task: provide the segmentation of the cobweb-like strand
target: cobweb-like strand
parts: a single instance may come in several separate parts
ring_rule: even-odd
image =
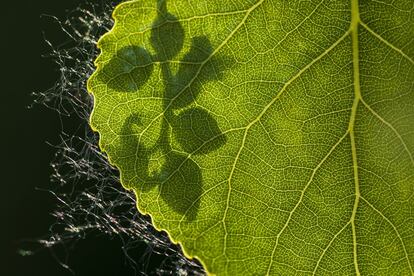
[[[64,123],[68,116],[80,122],[78,129],[72,133],[61,132],[61,143],[54,146],[56,150],[55,157],[51,164],[53,171],[51,192],[58,201],[56,209],[53,213],[56,221],[50,228],[50,233],[38,242],[52,251],[62,266],[71,269],[67,259],[76,242],[88,236],[105,234],[110,238],[116,237],[121,239],[127,262],[135,269],[137,275],[203,275],[204,271],[197,261],[186,259],[179,247],[171,243],[166,233],[156,231],[152,226],[149,218],[138,213],[134,194],[124,189],[120,183],[118,171],[108,163],[107,157],[98,148],[98,135],[90,129],[88,122],[93,105],[93,99],[86,89],[86,81],[95,69],[93,62],[99,53],[96,44],[100,36],[109,31],[112,26],[111,12],[117,3],[105,0],[98,3],[88,3],[71,12],[65,21],[49,16],[51,24],[58,24],[69,40],[63,46],[57,47],[46,39],[51,50],[48,57],[55,61],[60,69],[60,78],[52,88],[44,92],[34,94],[36,103],[42,104],[56,111]],[[154,254],[161,255],[163,260],[155,271],[150,271],[148,264],[150,257]],[[138,260],[131,255],[141,255]]]

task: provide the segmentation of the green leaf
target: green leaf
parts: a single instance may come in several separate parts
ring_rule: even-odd
[[[198,258],[210,274],[229,275],[414,275],[414,4],[411,0],[287,1],[252,0],[146,1],[123,2],[114,11],[115,27],[97,43],[102,52],[96,61],[97,69],[87,84],[96,101],[90,124],[100,134],[100,146],[120,172],[122,185],[136,192],[138,211],[150,215],[156,228],[167,231],[173,241],[179,243],[187,256]]]

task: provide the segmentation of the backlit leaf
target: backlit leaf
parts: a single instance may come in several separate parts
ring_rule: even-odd
[[[122,184],[136,193],[139,212],[150,215],[156,228],[167,231],[173,241],[179,243],[187,256],[199,258],[208,273],[220,275],[414,275],[414,2],[410,0],[352,0],[313,1],[251,0],[149,1],[140,0],[122,3],[114,11],[115,27],[97,43],[102,52],[96,61],[97,70],[87,84],[96,101],[90,125],[100,133],[100,147],[120,171]]]

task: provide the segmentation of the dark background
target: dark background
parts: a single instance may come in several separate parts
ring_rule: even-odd
[[[2,5],[2,30],[0,38],[1,52],[1,124],[0,128],[2,185],[0,207],[1,218],[0,223],[0,276],[72,275],[69,271],[60,266],[49,250],[38,247],[34,255],[23,257],[16,253],[21,249],[26,249],[28,241],[43,237],[48,234],[48,229],[55,220],[50,214],[56,206],[56,200],[51,194],[37,189],[51,189],[50,175],[52,171],[49,165],[56,150],[46,143],[58,144],[62,127],[58,113],[36,104],[31,110],[27,108],[34,100],[30,93],[44,91],[53,86],[59,77],[58,68],[51,59],[40,57],[50,51],[41,32],[44,31],[47,37],[63,43],[68,39],[51,19],[41,18],[41,14],[53,15],[64,20],[67,13],[86,1],[76,0],[57,1],[53,0],[22,0],[20,1],[5,1]],[[134,275],[130,265],[126,263],[119,240],[111,239],[107,236],[98,236],[79,241],[75,248],[69,255],[69,265],[77,275]],[[63,126],[70,127],[79,123],[76,118],[68,118]]]

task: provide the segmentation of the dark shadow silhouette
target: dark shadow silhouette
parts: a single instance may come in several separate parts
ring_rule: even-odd
[[[144,48],[135,46],[128,46],[118,50],[113,57],[102,69],[98,76],[98,77],[112,89],[121,92],[137,92],[142,85],[148,80],[153,70],[153,62],[149,53]]]
[[[193,37],[190,50],[184,57],[179,66],[178,72],[172,79],[172,85],[169,86],[166,97],[174,100],[172,108],[176,109],[183,108],[194,102],[201,90],[201,85],[205,82],[212,80],[217,80],[222,78],[222,74],[220,70],[215,69],[220,61],[224,63],[224,59],[220,59],[216,57],[209,58],[213,53],[213,49],[210,42],[206,36]],[[207,59],[209,61],[205,63]]]
[[[182,148],[187,152],[193,154],[206,154],[219,148],[225,144],[226,140],[225,135],[221,133],[216,121],[206,110],[198,107],[185,110],[178,115],[176,117],[172,124],[173,128],[172,128],[174,136]]]
[[[175,152],[169,152],[166,157],[166,162],[161,171],[162,177],[160,180],[161,197],[167,204],[180,214],[185,214],[187,220],[194,220],[196,217],[202,191],[202,176],[200,167],[190,158],[186,155]]]
[[[183,47],[184,31],[178,19],[167,11],[166,1],[160,0],[158,4],[158,14],[152,28],[151,43],[156,52],[153,56],[141,47],[132,46],[121,49],[107,65],[102,74],[102,79],[117,91],[136,92],[148,79],[153,69],[151,62],[159,62],[165,87],[163,105],[164,110],[159,137],[154,146],[147,147],[139,141],[139,136],[135,129],[143,129],[139,112],[130,115],[123,124],[121,135],[121,144],[118,155],[114,161],[122,172],[125,185],[129,188],[138,189],[143,192],[147,192],[158,185],[161,197],[175,212],[185,215],[186,220],[192,220],[196,218],[200,198],[202,191],[202,176],[201,169],[190,156],[208,154],[226,144],[226,137],[221,131],[215,119],[204,108],[191,106],[202,91],[202,84],[208,81],[220,79],[222,75],[215,64],[225,61],[216,57],[212,57],[213,49],[207,37],[201,36],[192,38],[192,43],[189,51],[184,57],[180,64],[176,74],[172,73],[168,61],[175,57]],[[171,138],[179,145],[180,149],[173,149]],[[115,74],[116,78],[110,79],[106,76]]]
[[[184,40],[184,30],[176,17],[167,11],[167,0],[158,0],[157,6],[158,10],[158,15],[155,21],[152,26],[151,35],[151,43],[154,48],[156,52],[156,60],[161,61],[167,61],[171,59],[179,53],[182,48]]]
[[[122,173],[123,183],[128,189],[133,188],[137,188],[133,183],[143,183],[142,187],[148,190],[154,187],[157,183],[157,179],[150,176],[149,169],[150,155],[150,149],[147,148],[140,142],[134,127],[138,127],[142,126],[140,116],[137,114],[131,114],[124,122],[121,132],[121,143],[117,151],[117,156],[112,160],[115,162]]]
[[[137,114],[131,114],[124,123],[121,133],[122,140],[121,145],[118,151],[119,154],[116,161],[120,164],[120,168],[123,173],[124,184],[129,188],[137,188],[146,193],[156,185],[160,185],[160,194],[162,199],[178,213],[185,214],[187,219],[191,220],[195,218],[199,204],[199,197],[202,191],[202,180],[201,171],[197,164],[187,155],[173,151],[167,141],[162,141],[165,137],[160,137],[160,141],[154,147],[148,148],[141,143],[133,129],[134,125],[141,126],[140,116]],[[153,158],[158,157],[161,153],[163,158],[154,165]],[[135,183],[139,183],[139,187],[133,186]],[[125,159],[122,163],[120,159]]]

